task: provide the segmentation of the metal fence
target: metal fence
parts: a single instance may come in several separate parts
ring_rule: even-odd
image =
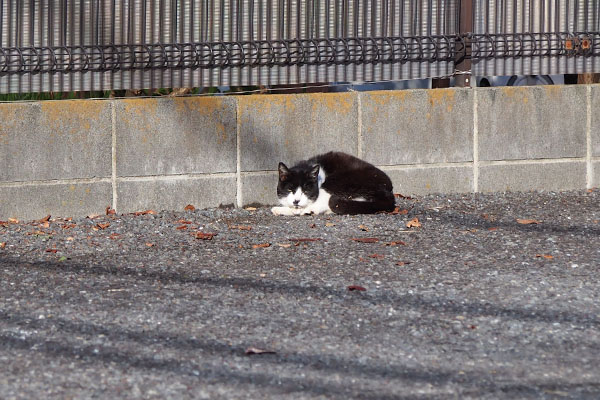
[[[381,81],[451,76],[460,62],[470,59],[475,75],[600,72],[600,0],[575,1],[561,0],[154,0],[0,0],[0,93],[245,85],[268,85]]]

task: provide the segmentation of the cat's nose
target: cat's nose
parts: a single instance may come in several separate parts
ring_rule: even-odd
[[[301,200],[294,200],[293,203],[294,205],[298,205],[300,201]]]

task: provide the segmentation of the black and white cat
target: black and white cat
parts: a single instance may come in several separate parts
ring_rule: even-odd
[[[367,162],[348,154],[340,152],[329,152],[301,162],[291,168],[280,162],[278,167],[279,177],[277,192],[281,206],[273,207],[272,212],[276,215],[299,215],[328,213],[345,214],[366,214],[384,211],[393,211],[395,207],[395,198],[393,194],[391,180],[384,172]]]

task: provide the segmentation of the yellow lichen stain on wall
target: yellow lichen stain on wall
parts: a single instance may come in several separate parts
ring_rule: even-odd
[[[8,145],[10,137],[15,135],[10,135],[11,132],[15,133],[15,129],[22,120],[21,116],[24,112],[24,108],[29,105],[17,104],[10,104],[0,104],[0,144],[4,145]]]
[[[413,95],[413,90],[398,90],[396,91],[377,91],[365,93],[363,94],[367,100],[377,105],[381,105],[383,106],[391,104],[398,104],[398,102],[403,103]]]
[[[40,102],[41,114],[49,131],[51,136],[67,134],[75,137],[74,140],[84,139],[90,133],[93,121],[98,120],[100,115],[107,105],[106,102],[98,100],[78,100],[76,101],[46,101]]]
[[[139,116],[150,115],[155,115],[158,107],[158,99],[154,98],[128,98],[119,101],[122,102],[124,114],[135,114]]]
[[[173,103],[177,112],[182,114],[186,114],[192,112],[205,116],[217,116],[222,111],[223,107],[224,99],[219,97],[175,97],[170,99]]]
[[[313,113],[318,112],[323,106],[333,113],[346,115],[354,111],[354,109],[356,94],[350,93],[317,93],[309,95],[312,102],[312,109]]]
[[[456,89],[448,88],[442,89],[433,89],[427,90],[428,101],[432,107],[445,107],[447,112],[452,112],[455,105],[455,97]]]
[[[509,99],[514,102],[522,103],[526,105],[529,103],[529,99],[528,95],[532,88],[524,87],[514,87],[506,86],[501,89],[502,93]]]
[[[254,113],[256,115],[269,115],[272,111],[281,112],[296,112],[296,103],[300,96],[295,94],[284,94],[272,95],[260,95],[240,96],[236,96],[239,105],[239,109],[242,116],[246,116],[250,113]]]

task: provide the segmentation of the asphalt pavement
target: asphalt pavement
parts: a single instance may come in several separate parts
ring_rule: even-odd
[[[274,217],[267,208],[154,211],[125,215],[113,214],[72,219],[60,215],[37,221],[0,221],[0,398],[5,399],[235,399],[308,398],[407,399],[599,399],[600,391],[600,190],[573,192],[475,194],[398,198],[396,213],[356,216]]]

